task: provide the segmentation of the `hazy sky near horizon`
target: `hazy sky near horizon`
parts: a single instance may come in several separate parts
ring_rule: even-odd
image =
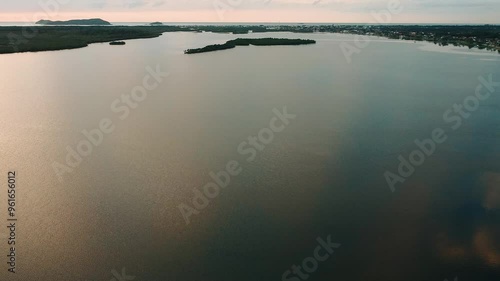
[[[320,22],[381,23],[372,14],[388,10],[391,2],[400,3],[401,13],[392,14],[390,18],[383,18],[389,23],[500,23],[500,0],[37,0],[7,1],[3,0],[0,11],[0,21],[35,21],[40,19],[63,20],[75,18],[101,18],[113,22],[147,22],[151,21],[174,22]]]

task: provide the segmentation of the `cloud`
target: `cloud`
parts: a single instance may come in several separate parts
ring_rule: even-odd
[[[105,9],[110,10],[131,9],[136,9],[140,10],[141,8],[145,9],[152,8],[156,8],[165,5],[167,1],[161,0],[98,0],[90,3],[89,8],[92,9]]]
[[[154,8],[162,6],[166,4],[166,1],[158,1],[154,3],[153,2],[152,7],[156,7]]]
[[[126,1],[125,7],[132,9],[146,6],[148,5],[148,1],[140,0],[135,0],[131,1]]]

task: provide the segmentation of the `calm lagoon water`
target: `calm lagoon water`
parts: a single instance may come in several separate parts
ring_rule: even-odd
[[[281,280],[284,272],[313,254],[318,236],[342,244],[307,280],[453,280],[498,280],[500,276],[500,91],[499,87],[455,130],[442,117],[446,111],[475,93],[481,75],[500,82],[499,54],[450,47],[437,50],[433,45],[376,38],[348,63],[339,46],[344,42],[353,44],[353,35],[273,33],[273,37],[310,38],[319,42],[312,46],[274,47],[240,47],[227,51],[185,56],[182,50],[218,43],[241,36],[205,33],[165,33],[161,38],[128,41],[126,46],[95,44],[83,49],[49,52],[0,55],[0,172],[18,171],[18,274],[8,274],[3,260],[0,280],[112,280],[112,270],[121,270],[141,281],[172,280],[209,281],[232,280]],[[243,171],[187,225],[178,209],[179,203],[192,204],[193,190],[211,181],[209,173],[222,170],[231,159],[240,162]],[[60,183],[51,165],[56,161],[64,164],[68,146],[74,148],[84,138],[81,131],[95,129],[103,118],[111,119],[116,129]],[[397,174],[399,154],[406,158],[417,147],[414,141],[430,138],[435,128],[442,128],[448,137],[404,183],[398,183],[392,193],[383,175],[387,170]],[[109,108],[113,101],[142,83],[148,65],[171,74],[139,104],[124,121]],[[239,144],[268,126],[275,109],[285,108],[297,117],[249,162],[237,150]],[[1,257],[7,255],[7,243],[1,243]],[[246,37],[265,37],[269,34],[250,34]],[[0,220],[7,220],[6,212],[1,211]],[[6,199],[2,199],[0,207],[6,209]]]

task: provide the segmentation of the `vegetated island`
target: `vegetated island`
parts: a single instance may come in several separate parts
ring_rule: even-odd
[[[114,42],[110,42],[109,45],[123,45],[127,44],[123,41],[112,41]]]
[[[378,25],[358,24],[352,25],[338,24],[322,25],[300,24],[290,25],[194,25],[130,26],[76,26],[65,23],[64,26],[0,26],[0,54],[9,53],[30,52],[72,49],[85,47],[92,43],[98,43],[132,39],[139,39],[159,37],[166,32],[205,32],[238,34],[283,32],[300,33],[340,33],[383,37],[398,40],[425,41],[444,46],[448,45],[461,46],[488,50],[500,53],[500,25]]]
[[[140,27],[118,26],[35,26],[33,27],[0,27],[0,54],[5,53],[35,52],[42,51],[50,51],[72,49],[82,48],[94,43],[101,43],[134,39],[143,39],[159,37],[165,30],[158,27],[144,26]],[[25,37],[26,32],[29,32],[30,37]]]
[[[149,24],[152,26],[163,26],[163,23],[161,22],[153,22]]]
[[[95,19],[79,19],[64,21],[59,21],[43,20],[43,19],[37,22],[36,23],[36,24],[45,25],[51,25],[55,26],[62,25],[87,25],[91,26],[94,25],[107,26],[112,25],[111,23],[104,20],[97,18],[93,18]]]
[[[316,42],[315,40],[301,39],[295,39],[273,38],[262,38],[258,39],[248,38],[239,38],[237,39],[228,41],[224,44],[220,44],[210,45],[202,48],[194,49],[189,49],[184,51],[185,54],[194,54],[201,53],[210,52],[229,49],[235,48],[237,46],[247,46],[251,45],[258,46],[266,46],[289,45],[302,45],[315,44]]]

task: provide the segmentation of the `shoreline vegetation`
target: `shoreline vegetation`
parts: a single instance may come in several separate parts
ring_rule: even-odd
[[[194,26],[190,25],[118,26],[87,25],[89,20],[82,20],[87,23],[84,27],[79,19],[77,23],[73,21],[45,23],[40,26],[12,26],[0,27],[0,54],[26,52],[48,51],[81,48],[93,43],[101,43],[124,40],[153,38],[161,36],[164,32],[206,32],[239,34],[285,32],[309,34],[320,32],[325,33],[336,33],[375,36],[398,40],[425,41],[442,46],[452,45],[491,51],[500,53],[500,25],[365,25],[306,25],[302,24],[292,25],[233,25],[229,26],[213,25],[204,25]],[[227,45],[220,48],[231,48]],[[100,20],[102,19],[91,19],[91,21]]]
[[[202,48],[194,49],[189,49],[183,52],[186,54],[193,54],[210,52],[222,50],[232,49],[238,46],[248,46],[252,45],[257,46],[265,46],[302,45],[314,44],[317,42],[313,40],[299,39],[294,39],[272,38],[262,38],[258,39],[248,38],[240,38],[228,41],[223,44],[210,45]]]

